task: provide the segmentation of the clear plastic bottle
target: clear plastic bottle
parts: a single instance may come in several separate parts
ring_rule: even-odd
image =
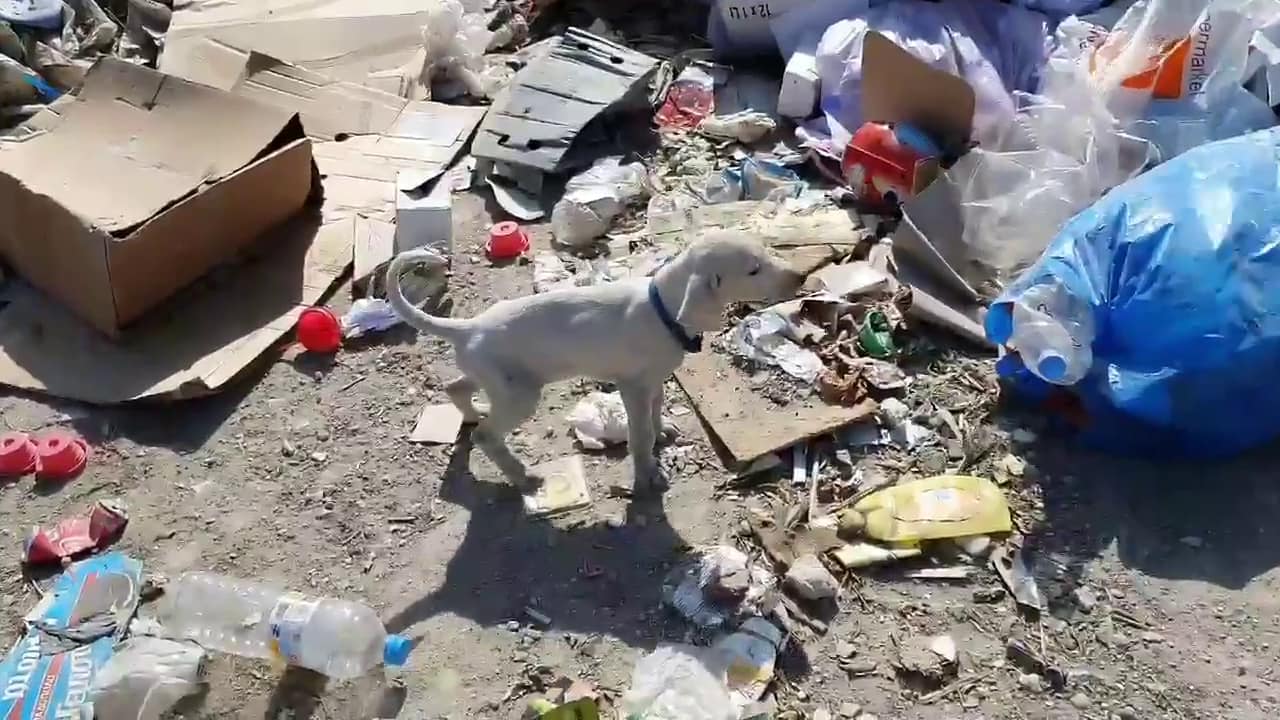
[[[1093,361],[1092,351],[1095,329],[1091,308],[1058,282],[1047,282],[1029,288],[1013,303],[992,308],[987,317],[986,326],[988,337],[994,342],[1017,350],[1026,368],[1047,382],[1067,386],[1077,383],[1088,373]]]
[[[334,679],[349,679],[362,676],[379,665],[404,665],[412,645],[407,637],[387,633],[374,611],[363,604],[330,598],[312,598],[257,583],[205,572],[185,573],[167,592],[160,616],[167,632],[173,637],[192,640],[208,649],[262,659],[272,658],[319,672]]]

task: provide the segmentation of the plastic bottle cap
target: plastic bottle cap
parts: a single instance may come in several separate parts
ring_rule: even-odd
[[[1067,362],[1062,356],[1052,351],[1047,350],[1040,355],[1036,364],[1037,375],[1052,383],[1060,383],[1067,375]]]
[[[405,664],[413,647],[410,638],[402,635],[392,634],[386,637],[384,645],[383,659],[385,664],[391,666],[401,666]]]
[[[1006,302],[992,305],[987,314],[984,322],[985,330],[988,340],[998,345],[1003,345],[1007,344],[1012,335],[1013,327],[1012,304]]]

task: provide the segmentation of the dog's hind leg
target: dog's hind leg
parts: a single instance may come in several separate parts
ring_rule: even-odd
[[[530,474],[522,461],[517,458],[506,443],[506,436],[533,415],[540,401],[541,387],[536,385],[507,381],[509,380],[491,381],[481,386],[489,401],[488,414],[480,421],[472,435],[478,445],[511,483],[524,493],[536,488],[541,481]]]
[[[444,389],[451,401],[462,414],[464,423],[471,424],[478,423],[487,412],[487,408],[480,404],[476,404],[475,395],[479,387],[470,377],[463,375],[445,384]]]

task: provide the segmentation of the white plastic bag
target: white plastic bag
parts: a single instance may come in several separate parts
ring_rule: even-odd
[[[1249,43],[1258,28],[1280,16],[1280,3],[1268,0],[1140,0],[1110,7],[1092,16],[1067,18],[1058,26],[1056,47],[1044,69],[1042,89],[1038,95],[1014,93],[1020,107],[1015,117],[990,137],[985,147],[970,152],[945,174],[955,186],[962,207],[964,244],[973,263],[962,271],[973,286],[993,281],[997,288],[1036,260],[1063,223],[1106,193],[1149,167],[1202,143],[1274,124],[1276,118],[1264,102],[1243,88]]]
[[[722,680],[708,666],[713,664],[710,650],[687,645],[663,645],[640,660],[634,669],[630,688],[622,698],[622,713],[629,720],[737,720],[738,712]]]
[[[625,408],[619,393],[593,392],[578,402],[566,418],[571,425],[575,435],[584,448],[591,450],[601,450],[607,447],[626,443],[628,438],[628,423]]]
[[[607,157],[596,162],[592,167],[569,180],[563,196],[553,208],[551,219],[553,235],[557,242],[570,247],[581,247],[589,245],[607,232],[614,218],[631,202],[647,196],[650,190],[650,183],[644,164],[637,162],[624,165],[619,157]]]
[[[374,298],[360,298],[353,302],[352,306],[342,319],[341,323],[344,337],[349,339],[360,337],[367,333],[383,331],[404,322],[387,300]]]
[[[94,676],[90,695],[95,717],[116,720],[156,720],[183,698],[199,691],[203,685],[204,651],[198,644],[146,636],[133,636],[119,644],[113,656]]]

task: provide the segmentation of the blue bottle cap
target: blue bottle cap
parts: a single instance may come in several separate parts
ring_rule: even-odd
[[[922,130],[910,124],[900,122],[894,124],[894,134],[899,143],[906,146],[920,155],[929,158],[941,156],[942,151],[930,136]]]
[[[1066,360],[1062,356],[1052,352],[1047,351],[1042,354],[1037,363],[1038,374],[1049,382],[1057,384],[1062,382],[1066,375],[1067,371],[1067,365]]]
[[[389,634],[385,640],[383,656],[384,663],[389,666],[403,666],[407,660],[412,648],[412,643],[410,639],[402,635],[394,634]]]
[[[1003,302],[992,305],[987,312],[984,322],[984,328],[988,340],[998,345],[1004,345],[1008,343],[1013,333],[1013,326],[1012,303]]]

